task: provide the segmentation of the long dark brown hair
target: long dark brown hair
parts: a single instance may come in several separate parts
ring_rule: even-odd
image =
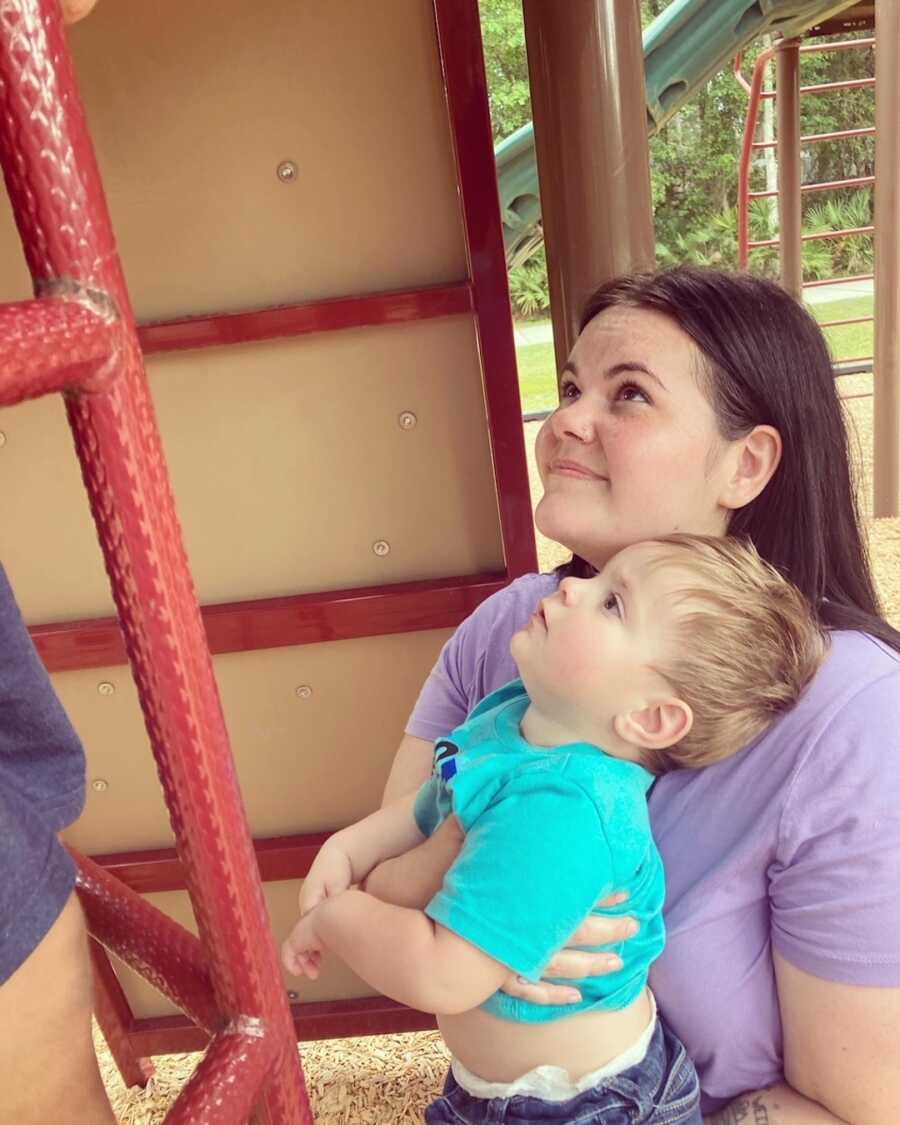
[[[728,533],[751,541],[761,556],[789,578],[806,596],[827,628],[864,630],[900,652],[900,633],[883,620],[871,574],[850,467],[849,444],[827,345],[819,327],[803,306],[778,285],[755,277],[692,267],[680,267],[652,274],[636,274],[612,280],[596,289],[586,301],[579,329],[608,307],[623,306],[652,309],[668,315],[693,340],[704,360],[711,401],[722,435],[729,441],[746,435],[758,424],[768,424],[780,431],[783,447],[781,461],[769,483],[755,499],[731,515]],[[576,556],[560,572],[581,575],[593,573],[588,563]]]

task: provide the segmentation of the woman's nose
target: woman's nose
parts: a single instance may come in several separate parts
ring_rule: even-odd
[[[562,403],[552,417],[554,430],[558,438],[566,436],[574,438],[581,442],[587,442],[593,440],[596,436],[596,421],[592,410],[587,402],[582,397],[568,403]]]

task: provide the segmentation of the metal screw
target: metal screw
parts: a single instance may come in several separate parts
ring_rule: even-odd
[[[6,444],[6,435],[0,430],[0,448]]]
[[[409,430],[415,427],[417,423],[417,417],[413,412],[405,411],[398,416],[398,423],[402,429]]]
[[[98,692],[103,696],[112,696],[115,692],[115,686],[112,682],[106,681],[98,683]]]
[[[291,183],[296,180],[298,173],[298,167],[293,161],[287,160],[280,163],[277,168],[277,175],[280,181],[284,183]]]
[[[390,544],[384,540],[378,540],[372,545],[373,552],[380,557],[386,556],[391,551]]]
[[[109,783],[105,779],[97,778],[91,782],[91,788],[96,792],[105,792],[109,787]]]
[[[295,1002],[299,1000],[299,992],[292,990],[287,990],[287,997],[291,1002]]]
[[[312,693],[312,688],[308,685],[300,685],[295,690],[295,694],[298,698],[307,699],[311,697]]]

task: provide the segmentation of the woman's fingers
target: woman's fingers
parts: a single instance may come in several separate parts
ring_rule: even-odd
[[[613,953],[595,953],[565,949],[555,955],[544,973],[544,978],[564,978],[577,980],[592,976],[601,976],[622,969],[622,959]]]
[[[626,941],[638,932],[639,927],[635,919],[628,916],[614,917],[598,915],[590,915],[580,926],[569,942],[570,945],[586,945],[590,946],[616,943]]]
[[[624,903],[629,897],[628,892],[616,892],[597,902],[596,908],[601,909],[607,909]]]
[[[577,1003],[581,999],[581,995],[578,990],[570,986],[556,985],[544,980],[536,983],[530,983],[523,978],[515,975],[510,975],[502,986],[502,991],[511,996],[541,1005],[561,1005]]]

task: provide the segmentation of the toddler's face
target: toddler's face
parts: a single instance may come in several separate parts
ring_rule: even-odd
[[[638,544],[619,552],[596,577],[588,579],[565,578],[556,593],[545,600],[527,626],[513,637],[511,650],[531,699],[563,721],[579,716],[610,724],[616,715],[644,706],[653,696],[669,692],[656,668],[666,652],[667,637],[673,612],[671,602],[673,581],[672,568],[652,568],[647,565],[659,549],[652,544]]]

